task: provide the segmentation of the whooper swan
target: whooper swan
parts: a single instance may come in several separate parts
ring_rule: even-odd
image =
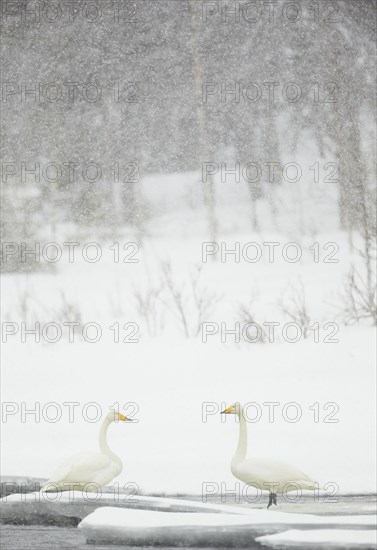
[[[121,459],[109,448],[106,437],[108,428],[111,423],[119,421],[128,421],[132,420],[122,414],[111,410],[106,416],[101,426],[99,437],[99,442],[100,452],[82,452],[74,454],[60,465],[47,482],[42,489],[43,492],[54,492],[78,490],[84,490],[88,492],[95,492],[100,488],[104,486],[121,473],[123,466]]]
[[[277,505],[277,494],[285,494],[290,491],[313,490],[318,489],[318,484],[297,468],[294,466],[282,460],[269,458],[257,458],[247,459],[247,426],[243,408],[238,402],[223,410],[221,414],[234,414],[238,416],[239,420],[239,437],[238,446],[231,462],[231,471],[235,477],[247,484],[261,490],[269,491],[269,501],[267,507],[268,508],[273,504]]]

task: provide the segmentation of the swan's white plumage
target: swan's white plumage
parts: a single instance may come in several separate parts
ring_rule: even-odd
[[[81,452],[73,455],[66,460],[62,462],[51,476],[43,489],[47,492],[75,490],[80,490],[95,491],[109,483],[112,479],[120,474],[123,468],[121,460],[108,448],[106,437],[108,428],[110,424],[118,419],[123,420],[128,420],[125,416],[112,411],[105,418],[101,427],[99,442],[101,452]]]
[[[48,483],[57,485],[62,490],[67,483],[70,489],[82,489],[88,484],[92,483],[102,487],[111,481],[115,477],[120,474],[122,470],[122,466],[112,461],[111,459],[100,453],[82,452],[73,455],[59,466],[49,479]]]
[[[274,493],[281,494],[284,488],[294,491],[298,486],[302,489],[313,489],[315,482],[293,465],[281,460],[268,458],[258,457],[259,458],[246,459],[240,463],[232,464],[231,469],[234,476],[248,484],[262,489],[269,490],[269,482],[271,482],[271,489],[275,488]],[[291,483],[292,485],[289,489],[288,484]],[[279,486],[275,485],[279,482]]]
[[[291,491],[304,490],[313,490],[318,489],[318,484],[312,479],[295,466],[283,460],[270,458],[246,458],[247,448],[247,428],[245,416],[239,402],[225,409],[224,414],[236,414],[239,419],[239,440],[237,449],[231,463],[231,470],[234,476],[247,484],[262,490],[268,491],[272,493],[281,494]]]

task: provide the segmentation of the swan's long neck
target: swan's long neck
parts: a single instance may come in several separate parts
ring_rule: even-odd
[[[99,444],[101,452],[107,456],[113,461],[117,463],[122,467],[122,463],[120,458],[116,454],[112,452],[108,445],[107,440],[107,432],[108,428],[112,421],[106,418],[105,419],[102,424],[99,437]]]
[[[243,460],[246,458],[247,448],[247,425],[243,413],[242,409],[238,415],[239,421],[239,439],[237,448],[235,454],[233,458],[233,462],[238,462]]]

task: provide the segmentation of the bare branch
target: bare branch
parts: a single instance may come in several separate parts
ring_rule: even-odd
[[[304,338],[307,338],[309,329],[311,322],[307,308],[304,285],[300,279],[298,286],[297,288],[291,284],[287,288],[291,291],[288,297],[285,292],[279,302],[279,306],[282,313],[301,327]]]

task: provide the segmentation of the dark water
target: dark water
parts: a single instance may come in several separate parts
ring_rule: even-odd
[[[126,550],[143,550],[143,547],[135,547],[120,545],[87,545],[85,539],[76,528],[28,526],[1,525],[1,550],[53,550],[57,549],[68,550],[72,549],[77,550]],[[253,550],[265,548],[257,543],[253,542],[246,549]],[[182,550],[182,547],[169,547],[169,550]],[[190,550],[203,550],[203,548],[192,548]]]
[[[1,550],[68,550],[72,549],[79,550],[126,550],[145,550],[144,548],[119,545],[87,545],[85,539],[77,528],[72,526],[65,527],[30,525],[1,525],[0,544]],[[322,502],[314,505],[310,499],[297,505],[283,505],[279,506],[280,511],[310,513],[315,513],[322,516],[351,515],[361,515],[372,514],[376,504],[376,495],[350,495],[340,497],[337,503]],[[268,548],[250,540],[247,546],[249,550],[259,550]],[[220,500],[215,498],[211,502],[220,504]],[[229,500],[226,504],[231,505],[236,503]],[[329,550],[330,546],[326,545],[322,550]],[[182,497],[194,500],[201,500],[191,497]],[[304,546],[299,550],[305,550]],[[168,550],[174,550],[173,546]],[[176,550],[181,547],[177,546]],[[346,545],[343,550],[347,549]]]

